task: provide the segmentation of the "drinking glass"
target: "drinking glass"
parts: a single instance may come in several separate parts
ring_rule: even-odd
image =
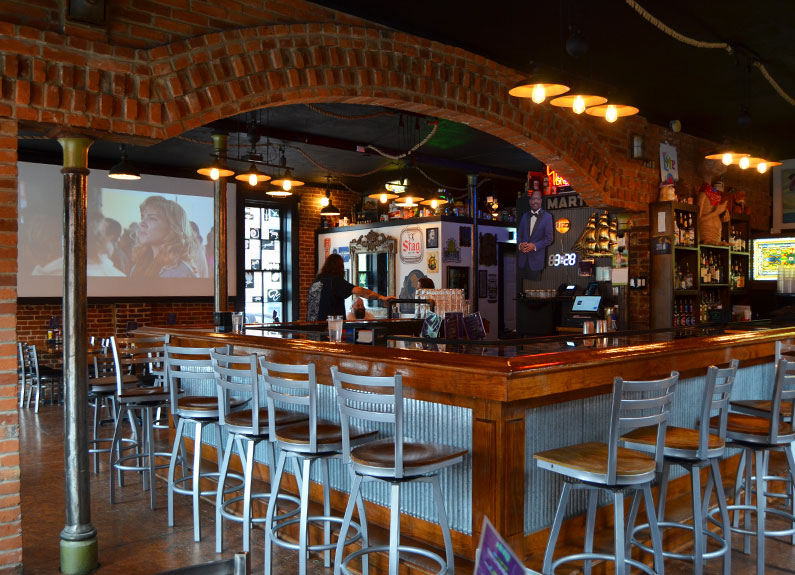
[[[342,333],[343,325],[343,316],[339,315],[334,315],[332,316],[328,316],[327,320],[328,326],[328,336],[330,342],[341,342]]]
[[[243,312],[232,312],[232,332],[238,334],[243,333],[244,317]]]

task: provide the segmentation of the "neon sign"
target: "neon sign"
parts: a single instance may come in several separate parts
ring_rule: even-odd
[[[554,170],[550,169],[550,167],[546,165],[546,173],[549,179],[550,186],[559,187],[568,186],[570,185],[568,181],[562,177],[561,177],[559,173]]]

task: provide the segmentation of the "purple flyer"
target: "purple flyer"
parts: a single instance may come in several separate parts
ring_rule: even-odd
[[[528,575],[537,573],[526,568],[521,561],[499,534],[490,522],[484,517],[478,550],[477,551],[474,575]]]

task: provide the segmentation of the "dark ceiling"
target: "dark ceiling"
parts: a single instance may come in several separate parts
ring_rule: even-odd
[[[762,153],[773,159],[795,158],[795,110],[747,62],[758,58],[787,93],[795,97],[795,43],[792,31],[795,20],[795,1],[669,0],[665,3],[640,0],[664,23],[681,33],[703,41],[726,41],[738,47],[735,54],[687,46],[667,36],[640,17],[624,0],[492,1],[473,10],[458,2],[403,0],[399,5],[369,0],[319,0],[320,4],[424,37],[467,49],[524,72],[535,64],[580,80],[584,79],[640,108],[642,115],[660,126],[679,119],[683,132],[719,141],[739,137],[764,149]],[[466,174],[481,174],[482,191],[508,201],[523,187],[526,171],[544,168],[533,157],[499,139],[460,124],[440,120],[432,138],[416,151],[410,166],[382,155],[401,155],[426,138],[434,126],[427,119],[383,108],[336,104],[284,106],[232,118],[194,130],[154,146],[128,148],[129,156],[144,172],[195,177],[195,170],[209,160],[212,129],[226,129],[231,133],[229,156],[234,158],[249,152],[246,123],[255,119],[263,135],[257,149],[276,163],[283,145],[287,163],[298,177],[322,185],[329,170],[335,178],[332,185],[370,194],[393,176],[406,175],[423,189],[442,187],[459,194],[466,186]],[[61,163],[58,143],[21,131],[20,160]],[[119,160],[118,145],[99,140],[90,148],[89,167],[107,169]],[[589,44],[589,52],[577,60],[564,52],[570,26],[578,28]],[[741,130],[736,123],[742,104],[750,109],[752,125]],[[248,164],[232,161],[233,167],[243,169]]]

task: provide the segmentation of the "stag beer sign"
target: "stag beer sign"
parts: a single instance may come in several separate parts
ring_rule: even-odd
[[[400,236],[400,258],[402,263],[417,263],[423,260],[423,239],[424,233],[419,227],[410,227],[402,230]]]

